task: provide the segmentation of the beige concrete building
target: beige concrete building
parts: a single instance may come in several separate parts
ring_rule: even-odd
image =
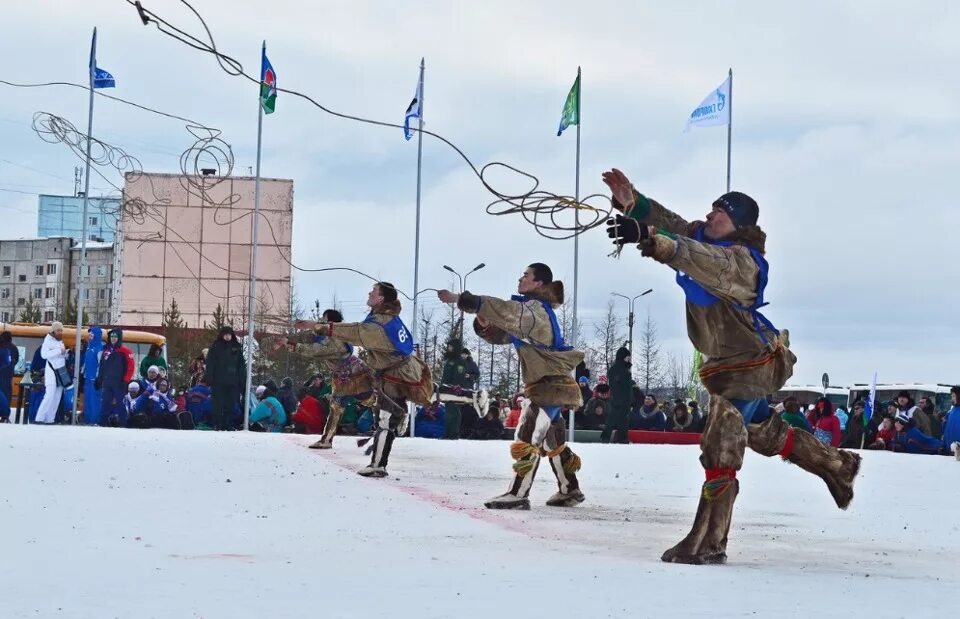
[[[180,175],[146,173],[126,176],[124,192],[127,213],[122,217],[117,234],[116,262],[119,275],[113,283],[113,323],[129,325],[160,325],[164,312],[175,298],[188,327],[202,327],[220,303],[234,318],[237,327],[244,324],[250,268],[255,179],[251,177],[184,177]],[[258,314],[282,315],[289,306],[291,291],[290,253],[293,221],[293,180],[261,178],[261,190],[257,277]]]

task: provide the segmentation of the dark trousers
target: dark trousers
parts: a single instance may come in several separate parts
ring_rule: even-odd
[[[628,443],[628,409],[612,406],[607,417],[604,428],[601,434],[601,442],[606,443],[612,442],[625,444]]]
[[[103,384],[100,391],[101,401],[101,405],[98,418],[94,419],[84,418],[88,423],[97,423],[101,425],[109,425],[109,420],[111,415],[117,415],[119,420],[122,414],[124,408],[123,399],[127,392],[126,384],[124,386]]]
[[[212,386],[212,415],[215,428],[219,430],[225,430],[230,426],[236,407],[240,400],[241,390],[240,386],[218,385]]]
[[[462,420],[462,413],[463,405],[458,403],[450,403],[445,404],[445,422],[444,439],[459,439]]]

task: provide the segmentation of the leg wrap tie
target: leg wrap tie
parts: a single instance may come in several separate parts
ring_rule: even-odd
[[[702,495],[705,501],[712,501],[717,499],[726,492],[736,479],[736,471],[731,468],[711,468],[705,470],[706,475],[706,479],[702,489]]]
[[[545,451],[544,454],[546,457],[551,458],[558,456],[563,453],[563,452],[567,447],[566,445],[562,445],[550,451]]]
[[[512,465],[513,470],[519,475],[524,476],[532,470],[540,457],[536,454],[532,454],[528,456],[518,460]]]
[[[794,429],[792,427],[788,429],[784,445],[779,455],[786,461],[792,453],[794,445]]]
[[[529,456],[532,454],[539,454],[541,449],[529,443],[522,441],[517,441],[512,443],[510,449],[511,457],[516,460],[520,460]]]
[[[579,456],[571,451],[570,453],[570,457],[564,465],[563,467],[564,471],[568,474],[573,474],[580,470],[581,466],[581,460]]]

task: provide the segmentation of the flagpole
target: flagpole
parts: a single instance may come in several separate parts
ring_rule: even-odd
[[[577,232],[574,236],[574,266],[573,289],[573,318],[571,346],[576,347],[579,335],[578,330],[578,287],[579,265],[579,212],[581,125],[582,121],[581,96],[582,87],[581,76],[581,67],[578,66],[577,85],[577,118],[576,149],[575,196],[575,201],[578,205],[575,209],[575,224]],[[575,420],[576,411],[572,408],[570,412],[569,444],[574,442]]]
[[[82,361],[81,355],[84,296],[85,289],[84,270],[86,262],[87,227],[90,181],[92,130],[94,107],[94,81],[96,62],[96,41],[97,31],[96,26],[93,31],[93,37],[91,45],[91,56],[88,79],[89,91],[88,119],[85,170],[84,197],[82,211],[81,236],[81,251],[78,281],[77,318],[75,348],[74,391],[71,424],[76,426],[78,413],[80,372]]]
[[[262,81],[258,86],[257,106],[258,110],[258,126],[255,187],[255,198],[252,227],[251,265],[250,270],[248,306],[246,389],[243,399],[244,405],[244,430],[248,430],[251,398],[252,378],[252,366],[254,347],[254,337],[255,329],[254,306],[256,283],[256,267],[257,259],[261,164],[262,130],[263,111],[260,93],[262,86]],[[265,54],[265,40],[262,47],[262,58]]]
[[[420,246],[421,194],[422,151],[423,133],[423,99],[425,64],[425,59],[422,57],[420,67],[418,102],[419,102],[417,168],[416,195],[415,238],[414,277],[413,296],[413,315],[411,332],[414,344],[416,344],[418,319],[417,314],[419,285],[418,278]],[[415,437],[415,410],[410,416],[410,436]]]
[[[729,82],[728,121],[727,150],[726,188],[726,191],[729,193],[731,189],[731,155],[732,133],[732,116],[733,82],[732,67],[731,69],[730,67],[728,75]]]

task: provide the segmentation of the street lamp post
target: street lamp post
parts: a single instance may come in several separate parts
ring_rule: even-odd
[[[634,308],[635,301],[639,298],[651,293],[654,289],[649,289],[644,292],[631,298],[625,295],[614,292],[610,294],[626,299],[628,303],[629,312],[628,317],[629,343],[629,349],[632,355],[633,349],[633,331],[635,315]]]
[[[465,292],[465,285],[467,280],[470,275],[486,266],[485,263],[480,263],[470,271],[466,273],[466,275],[462,276],[454,269],[447,265],[443,265],[443,269],[444,269],[456,275],[459,279],[459,293]],[[463,334],[463,310],[460,313],[460,320],[459,335],[462,340]],[[453,321],[454,311],[455,311],[453,306],[451,306],[451,321]]]

